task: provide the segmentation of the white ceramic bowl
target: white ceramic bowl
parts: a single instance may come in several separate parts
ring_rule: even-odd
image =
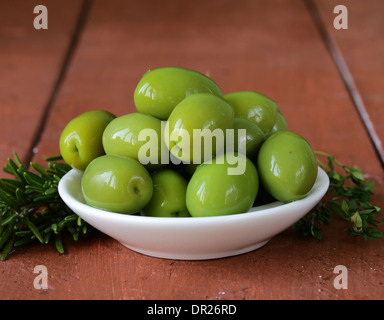
[[[312,209],[321,199],[325,194],[329,185],[329,178],[323,170],[319,168],[316,182],[309,194],[303,199],[289,203],[275,202],[270,204],[252,208],[249,212],[232,215],[211,217],[187,217],[167,218],[120,214],[97,209],[86,205],[81,190],[81,182],[82,172],[74,169],[70,171],[61,179],[58,189],[60,195],[64,202],[78,215],[92,226],[113,238],[132,250],[143,254],[161,258],[191,260],[198,260],[219,258],[242,254],[259,248],[266,244],[271,238],[289,227]]]

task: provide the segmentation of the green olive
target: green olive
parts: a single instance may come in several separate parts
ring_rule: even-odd
[[[259,150],[265,140],[265,135],[261,128],[254,122],[247,119],[236,117],[234,120],[233,130],[234,128],[234,151],[242,153],[252,160],[256,157]],[[239,129],[245,129],[245,135],[240,134]],[[239,149],[245,143],[245,152]]]
[[[174,109],[169,117],[165,126],[164,135],[165,144],[173,155],[177,158],[185,162],[201,163],[206,159],[210,158],[220,152],[225,146],[225,141],[226,130],[233,128],[234,115],[232,107],[225,99],[209,93],[197,93],[189,96],[181,101]],[[214,134],[210,135],[209,133],[214,133],[223,138],[215,138]],[[208,141],[211,141],[211,148],[207,147]],[[205,134],[212,139],[205,139]]]
[[[271,130],[268,134],[267,137],[278,131],[283,131],[288,130],[287,123],[287,122],[285,118],[280,111],[279,113],[278,111],[275,123]]]
[[[258,92],[252,91],[240,91],[226,94],[224,97],[232,106],[235,113],[235,117],[241,117],[253,121],[263,130],[265,134],[268,134],[274,125],[276,120],[278,109],[277,104],[272,100],[266,96]]]
[[[161,121],[153,116],[136,112],[136,113],[125,114],[112,120],[106,127],[102,136],[102,142],[106,154],[111,155],[117,155],[129,157],[137,160],[141,163],[145,165],[146,169],[151,170],[161,168],[161,143],[162,139],[161,126]],[[142,146],[149,144],[150,149],[157,151],[148,159],[150,163],[143,163],[142,159],[140,159],[140,153]],[[146,130],[149,130],[155,134],[155,140],[146,140],[140,139],[140,134]]]
[[[84,198],[87,204],[91,206],[110,211],[129,214],[138,212],[148,204],[151,199],[153,192],[153,183],[150,175],[143,165],[136,160],[128,157],[109,155],[103,155],[93,160],[85,169],[81,184]]]
[[[199,72],[185,68],[175,67],[164,67],[148,71],[143,76],[139,82],[134,93],[134,100],[136,108],[139,112],[152,115],[162,120],[167,120],[175,106],[182,100],[190,95],[198,93],[211,93],[222,97],[223,95],[221,90],[213,80],[207,76]]]
[[[116,116],[105,110],[92,110],[83,113],[71,120],[65,127],[61,134],[59,144],[61,154],[65,162],[75,168],[83,171],[91,161],[105,153],[102,142],[102,136],[106,127]]]
[[[264,143],[259,151],[257,165],[262,183],[268,192],[276,199],[287,202],[297,200],[304,198],[311,189],[316,181],[318,169],[314,153],[309,143],[300,135],[291,131],[279,131],[270,136]]]
[[[211,163],[204,163],[198,166],[188,183],[186,195],[186,203],[189,213],[194,217],[203,217],[212,216],[229,215],[247,212],[252,206],[256,198],[259,187],[259,179],[257,170],[254,164],[242,154],[237,154],[239,160],[244,161],[243,173],[231,174],[228,169],[236,167],[228,161],[235,155],[226,153],[214,158]]]

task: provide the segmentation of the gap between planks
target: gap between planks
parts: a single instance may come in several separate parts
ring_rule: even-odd
[[[23,164],[28,167],[35,153],[35,149],[41,140],[42,134],[46,126],[49,115],[56,98],[66,74],[66,72],[70,64],[79,41],[79,39],[84,28],[91,8],[94,0],[84,0],[80,9],[76,24],[72,35],[70,39],[69,45],[65,55],[56,80],[53,87],[52,91],[44,108],[44,111],[42,117],[33,137],[31,144],[25,157],[23,160]]]
[[[377,134],[363,100],[354,80],[354,78],[344,58],[342,53],[337,44],[329,33],[321,16],[318,8],[314,0],[303,0],[316,27],[328,50],[340,74],[356,109],[373,145],[377,157],[383,169],[384,169],[384,150],[380,139]]]

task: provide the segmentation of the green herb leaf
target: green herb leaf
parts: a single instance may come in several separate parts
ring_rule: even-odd
[[[27,169],[22,163],[16,153],[14,153],[14,160],[10,158],[2,170],[14,176],[13,178],[0,178],[0,250],[3,250],[1,256],[1,260],[5,260],[9,255],[14,247],[21,246],[31,242],[37,242],[43,244],[49,243],[50,239],[54,238],[56,248],[60,253],[64,252],[62,241],[62,233],[67,232],[77,240],[81,234],[87,233],[87,224],[78,217],[61,199],[58,193],[58,184],[62,176],[72,168],[62,161],[62,156],[55,156],[45,159],[48,163],[47,167],[34,163],[30,163],[31,170]]]
[[[383,237],[383,233],[376,229],[378,223],[383,223],[375,216],[381,214],[381,209],[371,203],[375,183],[370,181],[366,181],[363,174],[362,169],[356,166],[350,167],[345,165],[327,153],[321,152],[315,152],[319,156],[327,157],[328,166],[324,165],[324,162],[317,158],[318,163],[326,172],[330,180],[329,190],[327,195],[314,210],[292,226],[293,228],[306,235],[310,234],[316,239],[321,239],[321,231],[318,225],[328,224],[331,220],[330,212],[334,213],[351,224],[351,227],[345,229],[353,236],[363,236],[364,239],[379,239]],[[335,168],[342,169],[343,173],[337,172]]]

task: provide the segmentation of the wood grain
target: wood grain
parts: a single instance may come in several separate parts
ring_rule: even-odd
[[[16,151],[23,161],[34,146],[33,143],[54,87],[74,31],[79,10],[82,2],[76,0],[70,1],[65,5],[54,1],[40,1],[39,4],[48,6],[48,30],[36,30],[33,25],[34,18],[38,15],[33,13],[33,9],[37,5],[35,1],[1,1],[0,6],[0,19],[1,23],[0,36],[0,123],[0,162],[2,167],[8,157],[12,157],[12,152]],[[0,176],[6,176],[3,172]]]
[[[209,74],[225,92],[241,90],[254,90],[262,92],[277,101],[291,129],[305,136],[314,149],[329,152],[349,165],[358,164],[377,184],[377,194],[374,199],[378,206],[384,207],[383,172],[370,140],[341,77],[303,1],[205,1],[184,2],[176,1],[100,1],[94,1],[79,44],[53,105],[34,160],[41,162],[43,158],[58,152],[58,139],[62,129],[71,118],[84,111],[97,108],[104,108],[118,115],[134,112],[133,91],[142,74],[148,69],[170,65],[188,67]],[[32,245],[16,250],[0,267],[0,299],[212,299],[384,299],[383,274],[384,247],[381,242],[353,238],[344,232],[345,223],[335,217],[331,225],[324,227],[322,242],[306,238],[289,229],[276,236],[264,247],[252,252],[235,257],[204,261],[181,261],[152,258],[127,249],[111,238],[92,235],[75,242],[69,238],[65,242],[66,254],[57,254],[53,245]],[[47,265],[49,290],[35,290],[33,267],[40,264]],[[347,290],[336,290],[333,284],[336,275],[332,272],[337,265],[346,265],[349,274]]]
[[[338,63],[340,71],[344,74],[346,84],[356,107],[359,111],[369,133],[376,148],[377,154],[384,167],[384,150],[382,142],[384,139],[384,128],[383,123],[384,115],[382,106],[384,101],[384,94],[382,88],[384,84],[384,76],[383,78],[384,66],[383,60],[384,52],[384,43],[381,38],[384,30],[384,22],[381,15],[379,14],[382,3],[377,0],[371,0],[364,2],[354,0],[352,1],[341,1],[337,4],[344,5],[347,10],[348,16],[348,29],[335,29],[333,25],[333,20],[338,15],[333,13],[334,5],[328,1],[317,1],[317,7],[332,46],[331,50],[340,55]]]

